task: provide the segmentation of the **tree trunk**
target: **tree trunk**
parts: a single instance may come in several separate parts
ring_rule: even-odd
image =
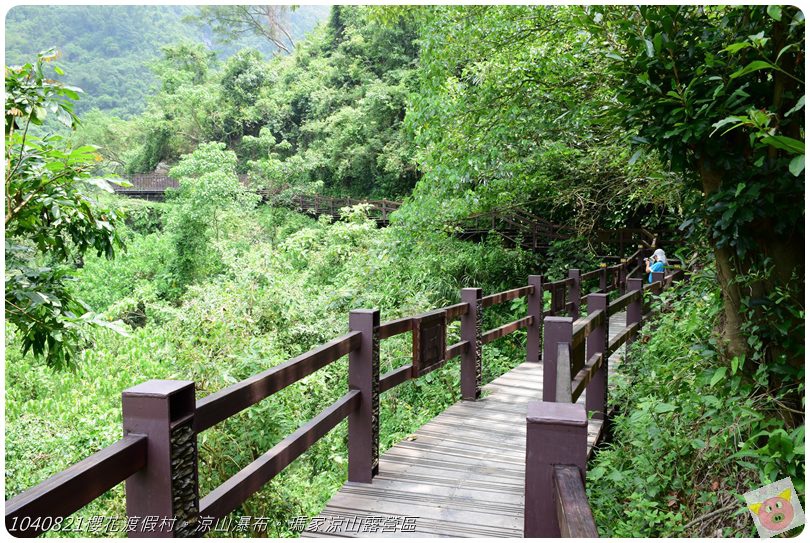
[[[721,247],[717,246],[716,240],[711,239],[716,262],[717,273],[723,297],[724,313],[723,337],[727,342],[728,351],[731,356],[745,355],[747,348],[747,344],[742,333],[743,318],[741,310],[741,298],[740,285],[735,281],[738,273],[734,265],[733,254],[729,246]],[[722,175],[708,165],[706,159],[700,159],[697,164],[703,187],[704,197],[707,198],[718,190],[722,183]]]
[[[715,255],[718,279],[723,294],[724,314],[723,338],[727,341],[728,352],[731,356],[746,355],[749,348],[743,330],[746,319],[742,302],[743,298],[763,299],[779,288],[798,292],[796,303],[801,304],[804,297],[804,283],[800,274],[798,285],[791,285],[794,272],[804,268],[804,237],[798,224],[791,232],[779,235],[770,221],[757,221],[750,225],[748,234],[757,246],[757,254],[750,254],[743,260],[738,258],[731,246],[718,247],[715,239],[710,240]],[[711,167],[708,159],[700,159],[697,164],[706,199],[721,188],[722,174]],[[804,364],[803,358],[786,352],[782,344],[766,344],[767,358],[770,362],[785,353],[791,358],[787,361],[796,368]],[[742,285],[737,279],[753,272],[761,272],[766,261],[770,261],[774,267],[768,277]]]

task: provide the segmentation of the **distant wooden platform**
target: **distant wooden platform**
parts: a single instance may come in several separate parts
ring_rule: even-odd
[[[523,537],[525,448],[527,403],[542,398],[542,364],[525,362],[483,387],[485,396],[477,401],[459,401],[380,457],[380,471],[371,484],[346,483],[318,516],[318,529],[303,532],[301,537]],[[602,429],[602,421],[594,420],[588,424],[588,453],[589,457]],[[621,313],[611,318],[610,337],[619,333],[624,326],[625,314]],[[625,354],[623,347],[611,356],[610,372]],[[407,522],[407,531],[401,530],[402,522]],[[578,403],[586,401],[583,393]]]

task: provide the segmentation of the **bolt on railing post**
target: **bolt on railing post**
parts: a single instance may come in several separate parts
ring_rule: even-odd
[[[628,304],[626,311],[626,325],[629,326],[635,323],[640,323],[642,319],[643,287],[643,279],[637,278],[631,278],[627,280],[628,289],[627,287],[627,292],[636,291],[640,291],[641,297],[637,300],[635,300]],[[633,334],[631,337],[629,342],[634,340],[637,334]]]
[[[554,485],[554,465],[573,465],[579,468],[584,480],[587,456],[587,414],[584,406],[580,404],[534,401],[528,403],[527,418],[524,522],[524,537],[560,537],[561,533],[558,519]]]
[[[570,269],[569,272],[568,277],[574,280],[574,282],[570,287],[569,296],[573,306],[568,315],[575,319],[579,318],[580,314],[581,298],[581,270],[577,269]]]
[[[361,342],[359,347],[349,353],[349,390],[359,390],[361,395],[360,406],[348,415],[348,478],[349,482],[371,483],[374,476],[378,473],[379,449],[379,343],[378,330],[380,322],[380,313],[377,309],[367,310],[362,309],[350,311],[349,326],[351,331],[361,332]]]
[[[466,341],[468,345],[461,355],[461,395],[464,400],[475,400],[480,398],[482,377],[482,328],[483,324],[482,289],[478,288],[462,288],[461,293],[461,302],[468,304],[467,311],[461,318],[461,340]]]
[[[527,339],[526,343],[527,351],[526,361],[538,363],[542,360],[540,354],[542,346],[542,340],[541,331],[543,320],[543,275],[532,275],[528,277],[528,284],[534,287],[533,291],[527,298],[528,316],[532,317],[532,321],[527,327]]]
[[[609,300],[608,294],[602,293],[588,294],[587,301],[587,309],[589,314],[595,311],[604,311],[605,317],[603,324],[591,331],[587,338],[587,351],[586,360],[598,353],[606,353],[608,338],[609,323],[607,315]],[[593,418],[602,419],[606,418],[607,408],[608,364],[608,357],[604,356],[602,364],[598,371],[594,374],[586,389],[586,411],[595,413]]]
[[[567,343],[569,347],[569,353],[572,353],[571,345],[573,337],[573,319],[570,317],[545,317],[544,321],[543,342],[543,400],[547,402],[552,402],[556,401],[557,380],[557,366],[559,343]]]
[[[147,463],[145,467],[128,478],[125,484],[127,518],[143,518],[127,531],[130,537],[189,537],[195,534],[199,516],[199,499],[197,437],[194,428],[194,415],[196,406],[194,381],[151,380],[122,391],[123,435],[138,434],[147,436]],[[147,518],[173,519],[151,525],[147,523]]]

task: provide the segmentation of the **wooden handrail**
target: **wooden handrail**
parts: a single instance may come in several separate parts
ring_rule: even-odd
[[[518,298],[527,296],[533,292],[535,288],[531,285],[529,285],[483,297],[481,302],[483,307],[485,308]]]
[[[351,390],[330,406],[239,472],[200,500],[200,515],[219,519],[231,512],[333,428],[352,412],[360,406],[360,393],[356,390]]]
[[[44,526],[43,519],[69,516],[146,466],[147,458],[147,438],[143,435],[127,435],[116,442],[5,502],[5,513],[6,529],[15,537],[33,537],[51,528]],[[31,527],[33,519],[39,519],[35,529]]]
[[[195,431],[201,432],[207,429],[282,389],[331,363],[355,349],[359,346],[361,333],[352,332],[299,356],[223,389],[196,402]]]
[[[588,360],[582,369],[581,368],[572,381],[572,403],[575,403],[586,388],[597,371],[602,367],[605,357],[604,353],[596,353]]]
[[[521,328],[523,328],[531,324],[533,316],[528,316],[488,331],[482,334],[481,343],[486,344],[505,336]]]
[[[598,534],[585,490],[584,485],[579,467],[567,465],[555,465],[553,472],[553,481],[557,514],[557,519],[560,530],[561,537],[568,538],[597,538]]]
[[[575,321],[573,325],[573,338],[584,337],[591,333],[591,331],[605,323],[606,315],[604,311],[594,311],[587,316]]]
[[[607,315],[609,317],[619,312],[632,302],[640,298],[641,294],[641,291],[631,291],[617,298],[609,304]]]
[[[412,317],[405,317],[381,324],[378,330],[379,339],[382,340],[413,330],[413,321]]]
[[[390,371],[381,377],[379,383],[380,393],[384,392],[408,380],[411,376],[413,365],[410,363]]]

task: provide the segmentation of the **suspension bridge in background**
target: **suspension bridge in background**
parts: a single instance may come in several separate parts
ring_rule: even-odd
[[[577,236],[577,232],[571,227],[554,223],[534,214],[520,206],[510,206],[470,215],[453,225],[460,239],[480,241],[495,232],[509,245],[532,251],[545,251],[555,241],[569,239]],[[298,195],[284,201],[284,205],[313,217],[328,216],[334,221],[340,219],[342,208],[363,204],[367,206],[369,218],[373,219],[382,228],[390,223],[391,214],[399,209],[402,203],[398,201],[385,199],[362,199],[317,195]],[[642,247],[647,249],[659,246],[663,243],[656,235],[644,228],[622,228],[609,230],[593,230],[589,235],[593,242],[618,249],[617,255],[625,255],[625,249]],[[130,187],[114,186],[115,192],[124,196],[154,201],[163,201],[166,190],[179,189],[179,183],[166,175],[150,173],[127,176]],[[271,190],[257,190],[264,200],[276,194]],[[240,175],[239,180],[247,187],[248,175]]]

